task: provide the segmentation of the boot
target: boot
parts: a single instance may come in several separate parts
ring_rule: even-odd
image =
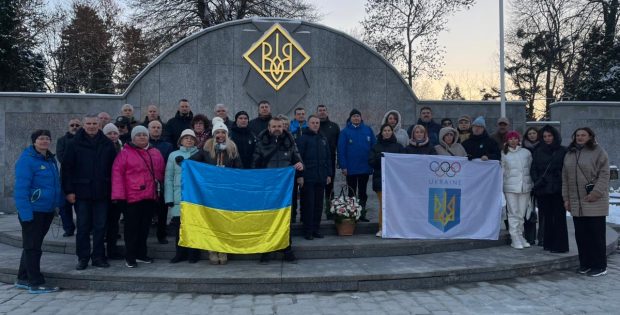
[[[227,257],[227,253],[218,253],[218,256],[219,264],[223,265],[227,264],[228,259]]]
[[[512,247],[516,249],[522,249],[524,248],[523,245],[518,237],[511,237],[511,247]]]
[[[217,265],[219,264],[219,260],[218,253],[214,251],[209,251],[209,263],[213,265]]]

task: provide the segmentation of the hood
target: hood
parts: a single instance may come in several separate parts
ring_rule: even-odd
[[[454,134],[455,138],[453,144],[457,142],[458,132],[457,130],[451,127],[445,127],[441,129],[439,133],[439,141],[440,145],[444,147],[448,147],[448,146],[444,141],[443,139],[446,134],[450,132],[451,132]]]
[[[550,125],[545,125],[538,131],[540,136],[541,142],[540,140],[540,145],[549,147],[554,148],[556,148],[560,146],[562,141],[561,136],[558,131],[557,129]],[[544,132],[548,132],[554,135],[554,140],[552,144],[551,145],[547,145],[543,140],[542,142],[542,136]]]
[[[401,128],[401,124],[402,120],[401,114],[396,110],[389,110],[389,111],[385,113],[380,125],[383,125],[387,123],[387,119],[388,117],[391,113],[395,113],[397,115],[398,121],[398,122],[394,128],[394,132],[395,132]]]

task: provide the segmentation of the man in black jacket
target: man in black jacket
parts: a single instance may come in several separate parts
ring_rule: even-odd
[[[70,120],[68,130],[65,135],[57,140],[57,146],[56,156],[59,162],[62,163],[64,156],[66,150],[69,144],[72,140],[77,132],[81,127],[81,122],[78,118],[74,118]],[[69,237],[74,235],[75,227],[73,220],[73,204],[67,202],[60,209],[59,213],[62,223],[64,232],[63,237]]]
[[[258,118],[252,119],[249,123],[249,128],[254,134],[258,136],[262,131],[267,130],[270,121],[272,117],[271,112],[270,103],[265,100],[261,100],[258,105]]]
[[[416,124],[424,126],[426,128],[431,145],[432,146],[439,144],[439,132],[441,128],[441,125],[433,121],[433,114],[431,108],[427,106],[425,106],[420,109],[419,118]],[[408,128],[407,132],[410,138],[412,137],[412,133],[414,125],[413,125]]]
[[[322,104],[317,106],[317,116],[320,120],[320,126],[319,133],[326,137],[328,142],[330,151],[331,169],[332,170],[330,176],[332,180],[330,183],[325,186],[325,212],[328,219],[330,219],[334,216],[329,212],[330,204],[330,197],[333,191],[336,168],[336,155],[338,139],[340,132],[340,128],[338,124],[329,120],[328,111],[327,106]]]
[[[179,107],[176,113],[175,117],[171,118],[166,124],[164,128],[164,134],[163,136],[164,140],[174,145],[176,150],[178,148],[178,141],[181,134],[185,129],[191,129],[191,122],[193,118],[193,113],[191,109],[189,101],[186,99],[181,99],[179,102]]]
[[[284,129],[284,125],[282,120],[278,118],[272,118],[269,122],[268,129],[259,134],[254,153],[253,168],[279,168],[293,165],[296,171],[303,171],[303,165],[292,135]],[[297,261],[291,246],[292,242],[290,242],[289,246],[283,250],[285,261],[293,263]],[[268,263],[270,253],[262,253],[260,260],[261,263]]]
[[[486,127],[484,117],[480,116],[476,118],[472,124],[472,133],[468,140],[464,141],[462,145],[465,149],[467,153],[467,156],[470,160],[475,159],[480,159],[484,161],[489,160],[501,160],[501,152],[497,145],[497,143],[490,137],[485,129]]]
[[[147,128],[148,128],[149,123],[152,121],[159,121],[162,125],[163,127],[163,123],[159,115],[159,110],[157,106],[152,104],[147,106],[147,114],[144,120],[141,125]]]
[[[235,122],[231,130],[230,137],[236,145],[244,168],[248,169],[252,167],[253,154],[256,146],[256,135],[248,128],[249,118],[248,112],[240,111],[235,116]]]
[[[104,243],[105,228],[108,208],[111,196],[111,172],[116,152],[113,144],[98,127],[98,120],[96,115],[88,115],[82,120],[83,128],[78,131],[64,154],[61,171],[62,175],[62,186],[68,202],[75,204],[76,217],[77,221],[76,252],[78,258],[77,271],[87,268],[89,260],[92,260],[92,265],[98,267],[109,267],[105,254]],[[91,242],[90,238],[91,232],[93,236],[91,253]]]

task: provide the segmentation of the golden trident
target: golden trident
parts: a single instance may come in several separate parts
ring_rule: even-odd
[[[448,202],[447,192],[443,190],[443,198],[437,195],[434,196],[434,215],[433,220],[437,222],[441,222],[444,227],[449,222],[455,220],[455,216],[456,196],[452,196]]]
[[[270,58],[273,52],[273,49],[271,44],[267,42],[262,42],[262,66],[261,70],[265,73],[269,73],[272,79],[277,83],[279,83],[285,73],[292,73],[292,60],[293,46],[290,42],[285,44],[279,49],[280,34],[276,33],[275,36],[275,57]],[[280,57],[280,52],[282,53],[283,57]],[[268,66],[265,66],[267,62]]]

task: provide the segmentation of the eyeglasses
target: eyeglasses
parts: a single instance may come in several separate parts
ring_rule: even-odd
[[[82,125],[78,124],[71,124],[68,126],[73,127],[79,127]]]

